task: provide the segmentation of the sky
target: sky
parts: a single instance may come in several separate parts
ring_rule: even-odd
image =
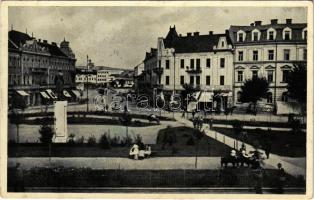
[[[31,34],[38,39],[45,39],[49,42],[56,42],[59,44],[64,38],[70,42],[70,46],[76,55],[77,61],[77,65],[86,65],[86,55],[88,55],[97,66],[107,66],[121,68],[133,68],[144,60],[146,50],[149,51],[151,47],[156,48],[158,37],[165,37],[169,30],[169,27],[175,25],[178,34],[186,35],[187,32],[194,32],[198,31],[202,34],[208,34],[209,30],[215,33],[223,33],[232,25],[248,25],[255,21],[260,21],[264,24],[270,23],[270,19],[278,19],[278,23],[285,22],[285,19],[290,18],[296,23],[306,23],[306,9],[301,7],[280,8],[270,7],[171,7],[9,7],[9,30],[13,25],[13,29],[19,31]]]

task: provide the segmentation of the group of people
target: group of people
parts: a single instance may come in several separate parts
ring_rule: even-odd
[[[148,158],[150,157],[152,152],[151,147],[152,146],[146,145],[145,145],[142,143],[138,144],[134,144],[131,148],[129,154],[129,158],[136,160],[143,160],[144,158]]]

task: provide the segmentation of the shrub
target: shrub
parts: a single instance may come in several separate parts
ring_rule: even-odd
[[[115,135],[112,139],[110,136],[109,141],[110,139],[110,145],[113,146],[119,146],[121,144],[120,137]]]
[[[54,132],[51,126],[50,126],[44,121],[43,121],[41,126],[39,130],[40,137],[39,138],[42,143],[47,143],[45,144],[52,143],[52,138],[54,134]]]
[[[67,143],[72,144],[76,143],[75,142],[75,134],[71,133],[68,137]]]
[[[88,138],[87,143],[88,145],[92,146],[96,145],[96,139],[94,135],[92,135]]]
[[[109,138],[107,135],[107,133],[105,133],[100,137],[99,142],[99,144],[101,148],[105,149],[109,149],[111,148],[110,143],[108,138]]]
[[[83,136],[77,140],[76,143],[81,144],[83,144],[85,140],[84,136]]]
[[[187,140],[186,145],[190,146],[194,146],[195,144],[195,143],[194,139],[191,135],[190,138]]]
[[[131,138],[128,134],[128,136],[123,138],[120,143],[122,145],[120,146],[125,146],[129,144],[132,144],[133,142],[132,136]]]

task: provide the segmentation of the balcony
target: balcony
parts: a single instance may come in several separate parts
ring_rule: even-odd
[[[203,73],[202,72],[201,68],[191,69],[187,68],[189,69],[186,69],[187,74],[188,73],[195,74]]]
[[[153,69],[154,73],[159,74],[157,75],[161,75],[163,72],[163,68],[159,67],[160,68],[155,68]]]

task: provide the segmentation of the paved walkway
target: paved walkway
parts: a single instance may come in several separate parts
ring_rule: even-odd
[[[295,176],[301,175],[305,176],[306,174],[306,165],[302,166],[295,164],[296,160],[299,160],[299,162],[304,163],[305,158],[294,158],[294,164],[293,162],[289,162],[289,157],[284,157],[274,154],[270,154],[269,159],[264,160],[264,164],[271,166],[275,168],[276,168],[278,163],[282,163],[283,167],[287,173],[288,173]],[[215,131],[207,129],[209,128],[205,126],[204,130],[207,136],[208,136],[230,147],[239,149],[241,146],[242,142],[239,141]],[[176,118],[176,120],[181,122],[185,124],[186,126],[193,127],[193,123],[190,121],[186,119],[182,118]],[[245,143],[247,151],[252,151],[255,149],[252,145]],[[261,152],[265,152],[263,150],[259,149]]]

